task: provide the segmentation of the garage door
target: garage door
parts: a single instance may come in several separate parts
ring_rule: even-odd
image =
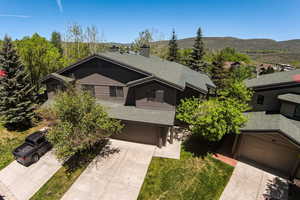
[[[288,176],[289,176],[293,169],[297,160],[297,151],[294,146],[281,136],[277,134],[255,134],[257,135],[251,134],[243,134],[241,138],[241,142],[239,147],[238,154],[241,158],[245,158],[245,159],[257,162],[259,164],[275,169]]]
[[[155,126],[142,125],[130,123],[126,123],[124,128],[123,129],[122,133],[114,135],[112,138],[135,142],[148,144],[157,145],[158,141],[158,134],[159,128]]]

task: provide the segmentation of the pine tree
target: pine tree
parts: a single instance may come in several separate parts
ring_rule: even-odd
[[[31,120],[34,115],[33,109],[34,93],[34,87],[31,85],[28,74],[27,75],[20,61],[16,51],[14,47],[10,38],[5,36],[2,49],[0,51],[0,67],[2,76],[0,78],[0,112],[1,120],[5,127],[9,129],[18,129],[27,127],[31,125]]]
[[[194,45],[193,44],[193,49],[191,53],[190,67],[194,70],[197,71],[205,71],[205,69],[203,69],[205,66],[205,64],[203,60],[203,57],[205,53],[204,48],[204,44],[202,38],[202,32],[201,28],[198,28],[197,33],[197,34]]]
[[[62,42],[61,38],[61,34],[59,32],[53,31],[55,32],[52,32],[51,38],[51,42],[59,51],[60,55],[64,54],[63,53]]]
[[[224,63],[225,61],[223,57],[218,55],[215,59],[216,60],[212,63],[211,76],[211,77],[213,81],[217,87],[217,89],[221,89],[225,88],[227,83],[228,83],[229,75],[230,75],[229,72],[224,69]]]
[[[175,30],[173,30],[171,40],[169,42],[169,50],[167,60],[175,62],[178,62],[179,60],[178,48],[177,41],[177,37],[175,33]]]

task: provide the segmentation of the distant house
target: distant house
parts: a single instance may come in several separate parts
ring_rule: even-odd
[[[55,73],[50,74],[42,80],[47,86],[48,101],[45,103],[50,105],[57,91],[64,89],[66,83],[71,83],[75,84],[77,88],[88,91],[96,98],[98,102],[106,107],[108,112],[111,117],[121,120],[125,125],[123,133],[113,136],[115,138],[160,146],[166,145],[168,135],[172,135],[172,128],[174,125],[176,107],[181,99],[188,97],[196,97],[209,95],[210,88],[216,87],[206,74],[196,72],[180,64],[163,60],[157,57],[153,57],[149,55],[150,48],[143,47],[140,55],[126,53],[108,52],[90,56]]]
[[[300,178],[300,77],[300,69],[287,72],[279,72],[271,74],[263,75],[259,77],[245,81],[246,85],[254,90],[254,94],[251,103],[252,111],[247,113],[249,120],[244,128],[242,128],[242,133],[236,137],[235,145],[233,147],[233,151],[236,157],[253,162],[262,166],[266,166],[275,170],[285,176],[292,178]]]
[[[242,62],[231,62],[227,61],[225,62],[224,63],[223,68],[226,70],[233,70],[242,66],[246,63]]]

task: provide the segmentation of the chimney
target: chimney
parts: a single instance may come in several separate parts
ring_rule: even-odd
[[[144,56],[145,57],[149,57],[150,55],[150,46],[145,44],[140,47],[141,48],[140,53],[140,55]]]

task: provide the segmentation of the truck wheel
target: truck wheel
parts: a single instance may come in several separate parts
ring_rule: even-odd
[[[40,155],[37,154],[33,155],[33,161],[34,163],[38,162],[39,158],[39,156]]]

